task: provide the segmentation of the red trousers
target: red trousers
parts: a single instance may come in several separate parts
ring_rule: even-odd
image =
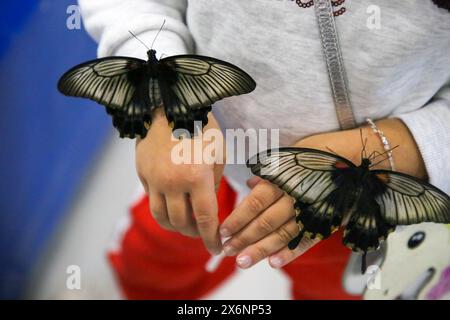
[[[150,213],[148,197],[145,196],[131,208],[132,221],[131,225],[122,238],[119,251],[109,253],[109,259],[114,269],[123,294],[127,299],[196,299],[201,298],[213,290],[235,271],[235,257],[228,257],[224,258],[217,269],[212,273],[205,271],[205,265],[211,257],[204,247],[201,240],[186,237],[177,233],[167,231],[159,227]],[[332,237],[318,244],[306,253],[283,268],[284,272],[290,277],[292,284],[292,294],[294,299],[358,299],[361,297],[348,295],[343,289],[342,284],[343,273],[351,252],[341,244],[342,234],[337,231]],[[236,200],[236,194],[223,178],[218,193],[219,217],[222,222],[233,210]]]

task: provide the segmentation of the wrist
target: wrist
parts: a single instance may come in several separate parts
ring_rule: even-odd
[[[295,145],[296,147],[311,148],[333,153],[345,158],[357,165],[359,165],[361,161],[361,153],[363,149],[363,142],[366,144],[366,152],[368,157],[374,151],[381,153],[385,152],[383,145],[378,135],[372,130],[370,126],[363,126],[365,127],[348,130],[321,134],[308,137],[299,141]],[[376,169],[390,169],[389,161],[384,161],[373,167]],[[363,141],[361,140],[361,134],[362,132]]]
[[[396,170],[422,179],[427,179],[427,174],[424,162],[421,154],[413,136],[406,125],[399,119],[394,118],[384,119],[376,122],[377,126],[383,131],[390,142],[391,147],[399,146],[394,151],[393,156],[396,163]]]

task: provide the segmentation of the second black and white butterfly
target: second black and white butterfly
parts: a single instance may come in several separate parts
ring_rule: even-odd
[[[179,55],[158,60],[154,49],[147,51],[148,61],[127,57],[109,57],[90,61],[74,67],[64,74],[59,81],[58,86],[59,91],[68,96],[89,98],[105,106],[107,113],[112,116],[114,125],[120,133],[121,137],[135,138],[136,136],[145,137],[148,127],[151,123],[153,110],[163,105],[168,122],[173,124],[173,129],[187,129],[191,134],[195,131],[194,120],[201,121],[204,126],[208,120],[207,116],[215,102],[227,97],[249,93],[255,89],[256,83],[245,71],[229,63],[214,58],[197,55]]]
[[[263,152],[248,160],[247,165],[253,173],[275,184],[295,199],[296,219],[300,229],[298,236],[289,243],[289,248],[293,249],[297,247],[303,237],[323,239],[327,238],[342,225],[346,225],[343,240],[344,245],[357,252],[366,253],[377,249],[397,225],[407,225],[425,222],[450,223],[450,200],[449,196],[429,183],[402,173],[386,170],[371,170],[373,159],[380,155],[362,156],[361,166],[357,166],[350,161],[335,154],[314,149],[300,148],[280,148]]]

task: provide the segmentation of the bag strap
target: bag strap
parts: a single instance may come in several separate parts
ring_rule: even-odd
[[[315,11],[319,26],[324,55],[326,62],[330,80],[336,110],[339,123],[342,130],[356,128],[356,123],[349,95],[347,79],[338,37],[331,0],[314,0]]]

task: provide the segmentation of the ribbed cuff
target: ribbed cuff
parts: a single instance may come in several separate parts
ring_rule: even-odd
[[[393,116],[402,120],[406,125],[414,137],[422,156],[428,175],[430,183],[446,192],[450,192],[450,102],[442,100],[437,100],[425,107],[413,112]]]

